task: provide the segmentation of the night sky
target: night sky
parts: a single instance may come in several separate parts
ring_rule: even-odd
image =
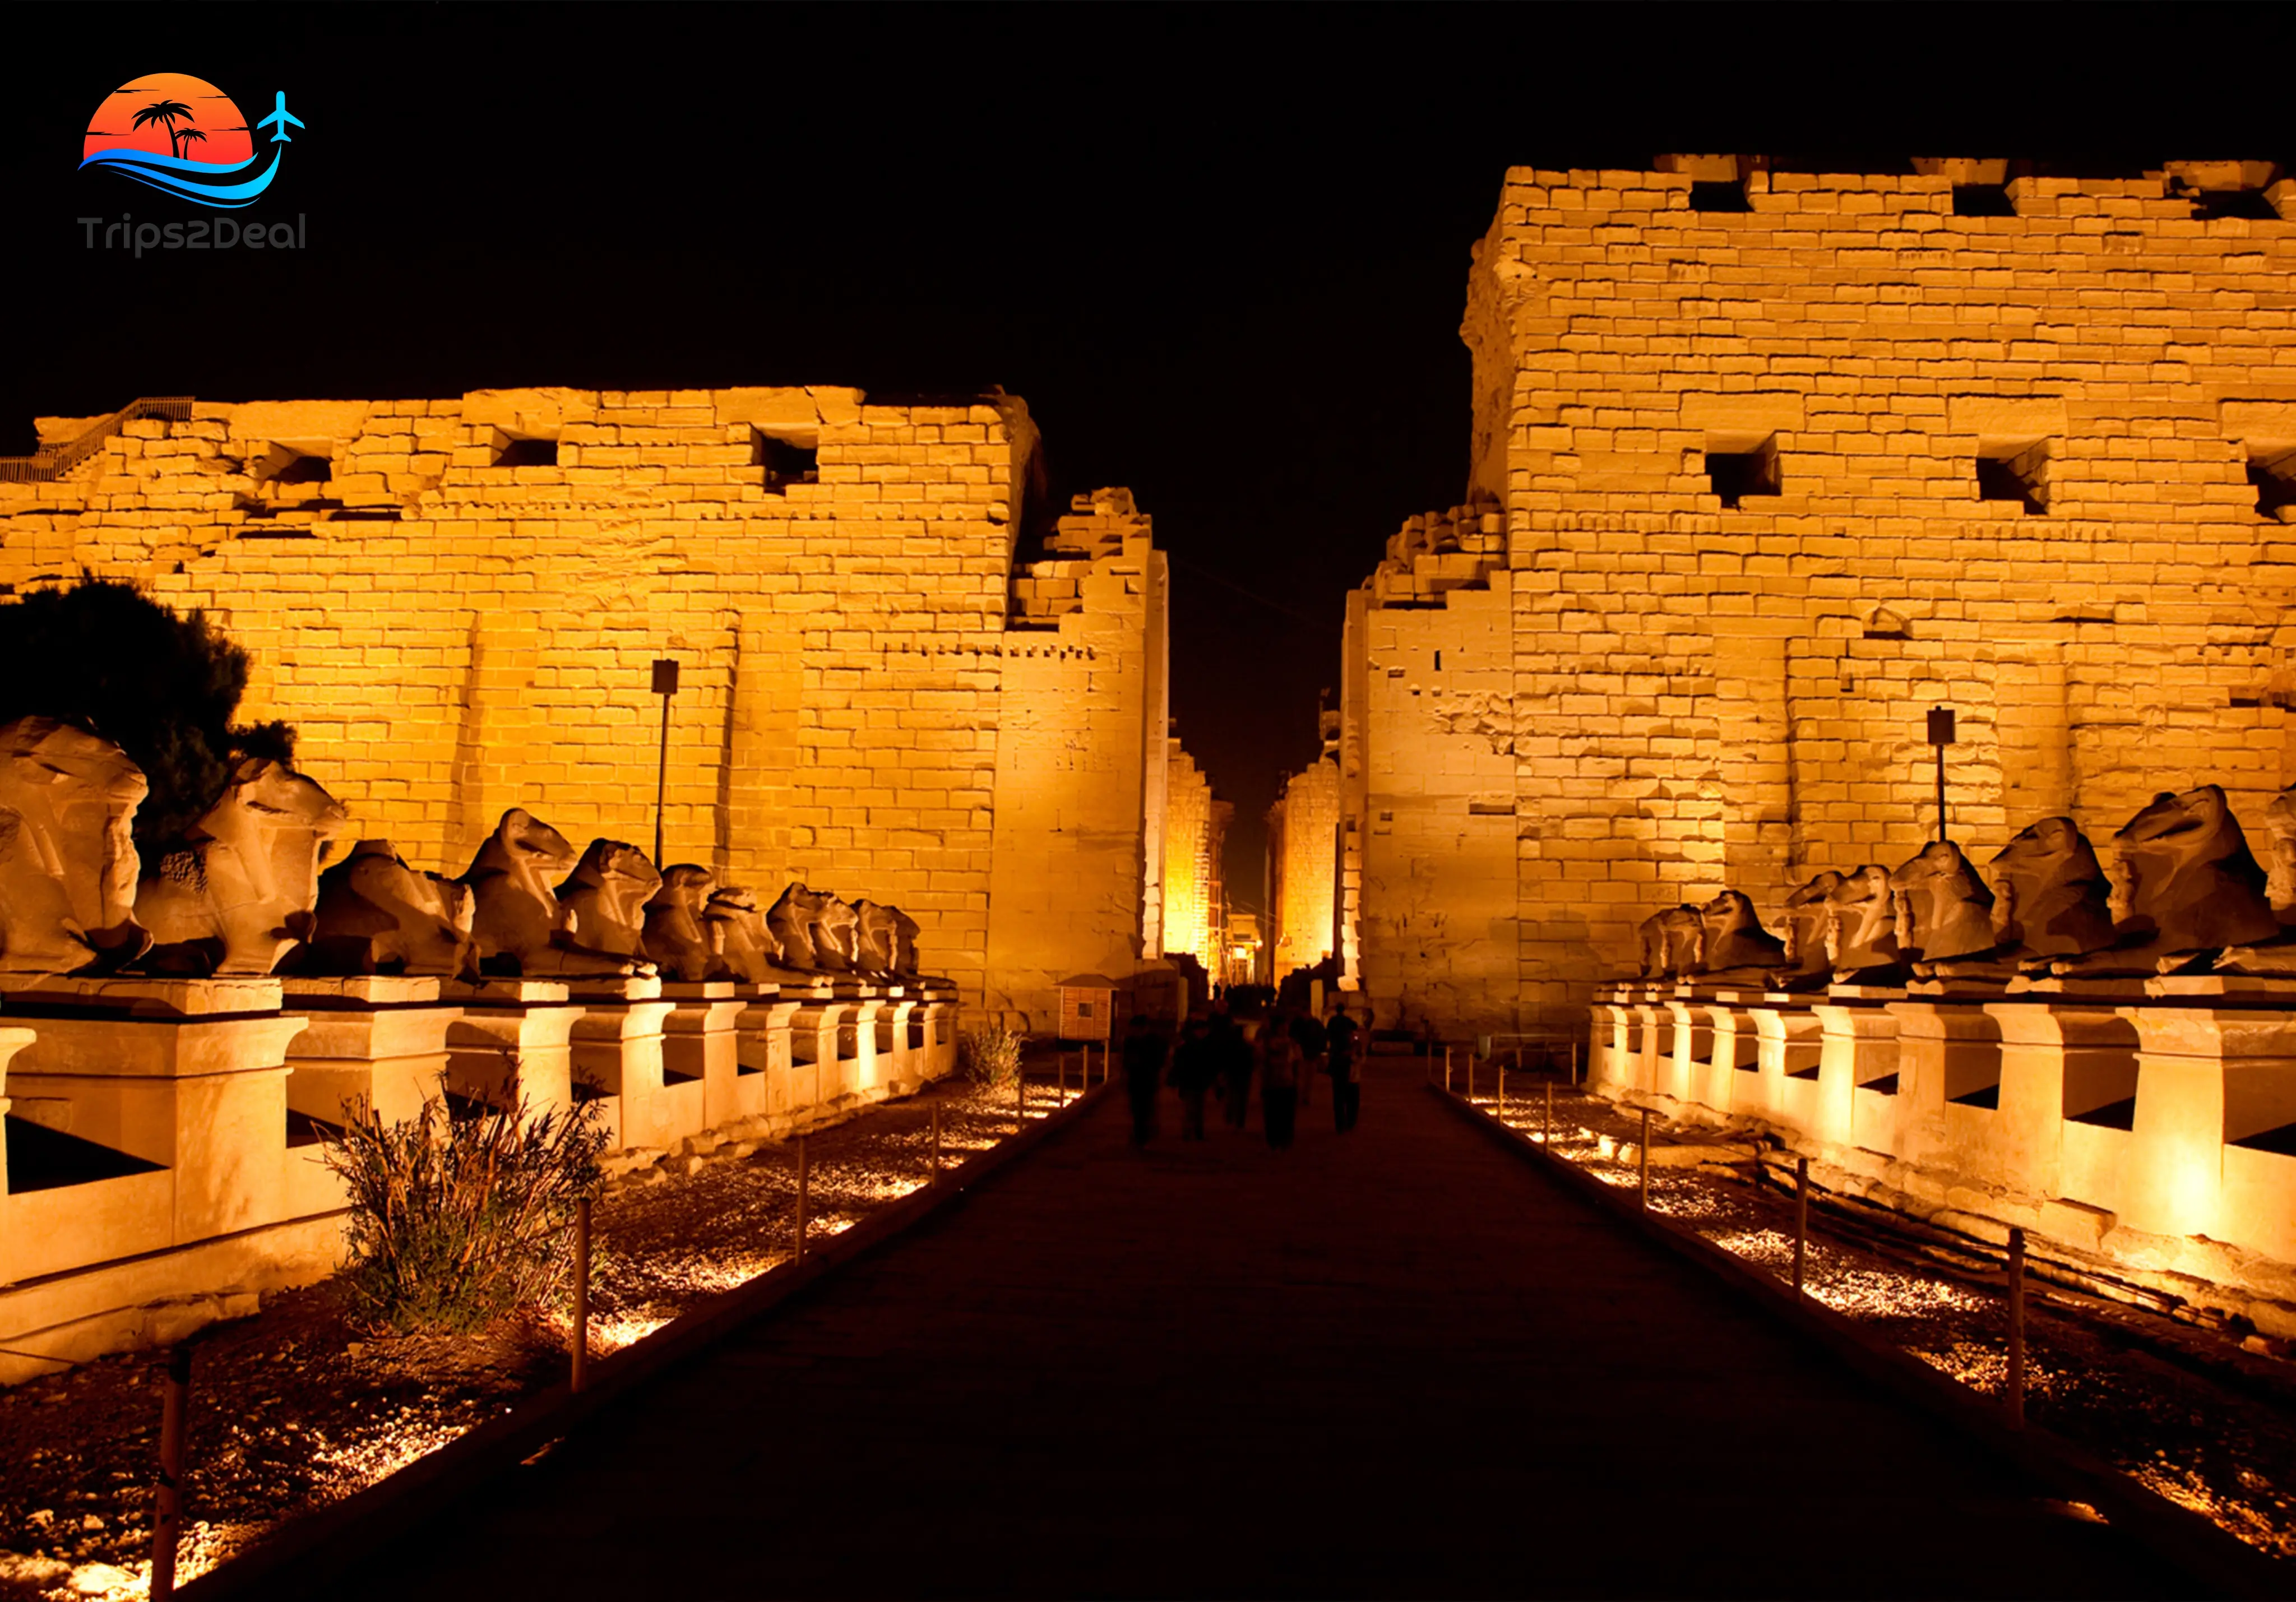
[[[897,391],[1004,388],[1026,398],[1043,431],[1056,502],[1103,483],[1131,486],[1176,567],[1174,709],[1181,735],[1238,813],[1228,855],[1232,894],[1259,902],[1264,813],[1282,773],[1314,755],[1316,692],[1336,683],[1341,604],[1404,517],[1463,498],[1468,444],[1468,357],[1458,338],[1469,245],[1488,227],[1507,165],[1641,165],[1662,149],[1823,152],[1829,170],[1923,153],[2025,153],[2104,172],[2219,154],[2291,160],[2281,72],[2296,30],[2288,7],[1307,8],[19,8],[14,94],[0,104],[12,311],[0,384],[0,453],[30,450],[32,415],[105,413],[140,393],[212,398],[423,397],[527,383],[629,389],[824,382]],[[77,216],[174,220],[204,213],[76,164],[90,112],[117,84],[157,70],[207,78],[257,117],[281,87],[307,126],[262,216],[306,214],[306,251],[127,254],[86,250]]]

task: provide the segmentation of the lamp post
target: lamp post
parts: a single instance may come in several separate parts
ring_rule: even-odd
[[[1938,826],[1937,840],[1943,843],[1948,838],[1946,799],[1945,754],[1947,747],[1956,741],[1956,714],[1952,708],[1940,706],[1931,709],[1927,715],[1927,738],[1935,750]]]
[[[654,659],[652,664],[652,691],[662,698],[656,817],[652,860],[658,869],[661,865],[663,851],[663,817],[666,794],[667,751],[670,697],[677,691],[679,665],[676,659]]]

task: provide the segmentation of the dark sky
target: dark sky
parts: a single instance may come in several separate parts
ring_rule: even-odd
[[[1316,691],[1335,682],[1341,603],[1404,517],[1462,498],[1468,447],[1468,358],[1458,337],[1469,244],[1488,227],[1507,165],[1641,164],[1660,149],[1822,151],[1845,163],[1923,153],[2028,153],[2110,168],[2181,156],[2284,155],[2289,7],[593,7],[18,8],[16,91],[0,108],[12,315],[0,383],[0,453],[29,450],[34,414],[91,415],[156,392],[217,398],[431,396],[516,384],[651,388],[811,382],[943,391],[1000,384],[1027,399],[1044,432],[1056,498],[1110,482],[1131,485],[1177,567],[1174,705],[1183,736],[1238,813],[1228,859],[1234,891],[1258,902],[1263,814],[1281,773],[1313,755]],[[75,167],[88,113],[116,84],[156,70],[205,77],[258,115],[279,87],[305,121],[289,168],[309,249],[294,254],[127,256],[85,250],[76,216],[192,217],[195,209]]]

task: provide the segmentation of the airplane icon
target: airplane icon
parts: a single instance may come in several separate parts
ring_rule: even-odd
[[[303,120],[293,116],[286,108],[283,89],[276,92],[275,110],[269,115],[258,120],[256,126],[258,129],[278,125],[272,142],[292,142],[286,129],[289,125],[298,127],[305,127]]]

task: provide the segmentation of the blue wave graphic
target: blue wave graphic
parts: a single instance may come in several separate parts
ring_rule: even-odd
[[[86,158],[80,165],[106,167],[127,177],[184,199],[217,209],[242,209],[250,204],[269,186],[278,168],[283,152],[274,144],[269,166],[258,176],[235,184],[220,182],[251,168],[258,158],[254,155],[233,164],[199,162],[130,149],[107,150]],[[199,182],[202,175],[214,181]]]

